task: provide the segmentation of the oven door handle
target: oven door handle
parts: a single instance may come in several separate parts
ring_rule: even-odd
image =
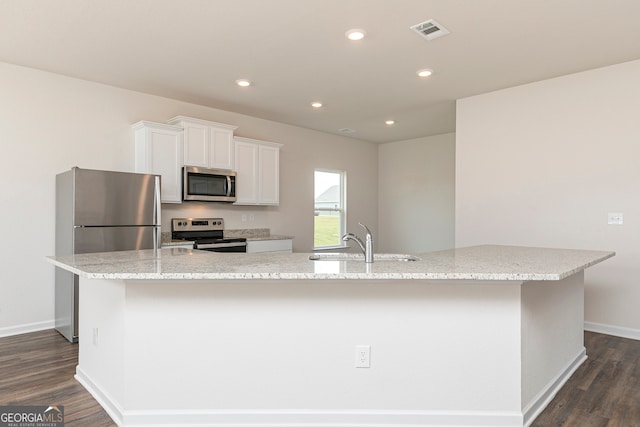
[[[204,244],[197,244],[195,245],[195,249],[209,249],[218,248],[239,247],[246,246],[246,242],[232,242],[230,243],[226,243]]]

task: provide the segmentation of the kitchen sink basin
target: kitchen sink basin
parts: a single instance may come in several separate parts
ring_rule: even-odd
[[[322,254],[316,254],[309,256],[309,259],[313,261],[357,261],[364,262],[364,254],[331,253],[324,253]],[[380,254],[374,254],[374,262],[381,261],[417,261],[421,259],[412,255],[402,254],[396,254],[382,253]]]

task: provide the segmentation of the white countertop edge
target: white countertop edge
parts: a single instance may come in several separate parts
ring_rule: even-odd
[[[527,267],[522,265],[524,272],[504,271],[500,272],[476,271],[474,265],[465,271],[396,271],[342,271],[328,272],[300,271],[306,268],[294,265],[287,271],[277,271],[280,262],[284,262],[287,258],[255,258],[256,262],[273,259],[275,271],[260,272],[240,271],[170,271],[148,271],[127,271],[98,271],[103,264],[101,258],[85,260],[86,264],[64,263],[53,257],[47,257],[48,261],[57,266],[85,278],[94,279],[125,280],[284,280],[369,280],[377,281],[392,280],[460,280],[510,282],[541,281],[558,281],[584,270],[615,255],[614,252],[577,251],[570,250],[566,252],[593,252],[594,258],[587,258],[572,266],[564,266],[571,269],[565,271],[527,272]],[[139,260],[147,261],[156,259],[154,252],[142,256]],[[491,250],[491,246],[464,249],[467,251],[476,249]],[[299,258],[309,254],[297,254]],[[310,263],[328,261],[305,261]],[[126,260],[122,267],[128,267]],[[116,261],[116,265],[123,262]],[[105,254],[96,254],[98,257]],[[418,260],[415,265],[420,265]],[[395,264],[399,267],[403,264]]]
[[[247,280],[375,280],[379,281],[390,280],[458,280],[481,281],[518,282],[531,281],[557,281],[572,275],[542,274],[505,274],[469,273],[426,273],[422,274],[412,273],[408,274],[404,273],[303,273],[90,273],[68,268],[66,269],[82,277],[92,279],[123,280]]]

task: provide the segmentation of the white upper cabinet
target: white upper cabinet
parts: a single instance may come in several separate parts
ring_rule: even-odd
[[[209,161],[208,163],[210,168],[227,169],[233,169],[235,163],[234,159],[233,130],[236,128],[228,129],[211,126],[210,129],[210,133],[211,141],[209,145]]]
[[[183,127],[184,157],[184,164],[190,166],[208,167],[209,151],[210,150],[209,143],[209,128],[198,124],[186,125],[178,124]]]
[[[139,173],[161,174],[161,198],[163,203],[182,203],[181,178],[181,169],[183,165],[183,131],[181,127],[145,121],[141,121],[133,125],[135,144],[135,171]]]
[[[258,152],[258,182],[259,204],[279,205],[279,157],[280,145],[276,146],[260,144]]]
[[[201,167],[215,169],[234,169],[234,149],[233,132],[238,127],[210,121],[182,116],[177,116],[168,121],[169,124],[178,126],[184,129],[183,137],[184,139],[184,165]]]
[[[279,155],[282,144],[234,136],[235,126],[182,116],[176,116],[165,124],[146,121],[141,121],[133,125],[135,136],[135,172],[159,174],[162,178],[161,194],[163,203],[182,203],[182,167],[193,166],[214,169],[236,170],[236,205],[279,205]]]
[[[236,182],[236,193],[237,199],[236,204],[249,205],[279,205],[279,154],[282,144],[263,141],[240,137],[235,137],[235,169],[237,173]]]
[[[251,142],[246,142],[237,137],[235,139],[235,169],[237,173],[236,180],[236,204],[258,204],[258,185],[257,181],[258,157],[258,145]]]

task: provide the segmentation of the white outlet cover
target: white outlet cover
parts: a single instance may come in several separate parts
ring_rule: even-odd
[[[370,368],[370,345],[357,345],[355,353],[355,368]]]

